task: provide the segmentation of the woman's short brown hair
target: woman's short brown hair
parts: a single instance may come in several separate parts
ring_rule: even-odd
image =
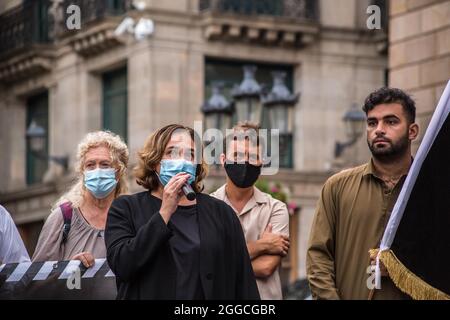
[[[134,172],[137,184],[138,184],[149,190],[156,190],[159,185],[159,180],[156,174],[156,168],[162,159],[167,145],[169,142],[173,133],[177,130],[186,130],[194,142],[198,141],[201,144],[195,146],[196,150],[200,147],[202,152],[199,154],[203,155],[203,147],[200,138],[195,139],[196,133],[192,128],[177,124],[171,124],[156,130],[146,141],[143,148],[138,153],[138,165],[134,168]],[[201,163],[197,164],[196,177],[192,186],[195,192],[201,192],[203,189],[203,185],[202,181],[206,178],[207,174],[208,168],[202,156],[201,157]]]

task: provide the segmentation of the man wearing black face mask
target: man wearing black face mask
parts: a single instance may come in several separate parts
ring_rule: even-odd
[[[281,284],[279,273],[281,258],[287,254],[289,247],[289,215],[285,204],[269,195],[258,190],[254,185],[260,175],[262,165],[261,158],[263,143],[258,139],[251,139],[251,136],[258,137],[258,126],[248,122],[233,127],[235,134],[224,141],[224,152],[221,156],[221,162],[226,172],[226,184],[213,193],[212,196],[224,201],[232,207],[238,216],[242,225],[247,244],[261,299],[282,299]]]

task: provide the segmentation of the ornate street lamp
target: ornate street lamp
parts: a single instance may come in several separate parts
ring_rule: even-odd
[[[270,92],[266,95],[262,97],[262,103],[269,116],[270,126],[271,129],[279,129],[280,137],[279,145],[280,161],[281,166],[286,167],[292,167],[292,144],[295,118],[294,111],[295,111],[294,107],[298,102],[300,94],[292,94],[286,86],[285,84],[286,72],[280,71],[276,71],[272,72],[273,82],[273,86]]]
[[[245,65],[243,68],[244,74],[244,78],[241,84],[237,86],[232,90],[232,94],[233,98],[234,98],[237,116],[237,122],[242,122],[248,120],[255,123],[260,124],[261,122],[262,106],[260,97],[262,90],[261,86],[258,83],[255,78],[255,74],[257,67],[253,65]]]
[[[350,108],[344,115],[343,119],[345,126],[346,133],[348,140],[347,142],[336,142],[335,147],[335,158],[338,158],[343,152],[346,148],[351,146],[356,143],[359,137],[363,134],[365,125],[366,116],[363,111],[358,109],[358,106],[355,102]]]
[[[233,102],[229,102],[223,94],[222,92],[223,88],[223,82],[212,82],[212,94],[208,101],[204,103],[200,110],[204,113],[205,123],[205,128],[208,129],[215,128],[221,130],[224,135],[225,133],[225,129],[231,129],[231,122],[232,114],[234,110],[234,106]]]
[[[223,82],[218,81],[212,83],[212,94],[208,101],[204,103],[201,109],[204,115],[204,125],[205,129],[217,129],[221,131],[223,137],[226,133],[226,129],[231,129],[232,121],[232,115],[234,110],[234,106],[233,102],[229,102],[222,93],[223,86]],[[217,137],[207,132],[204,141],[205,146],[206,146],[213,142]],[[214,164],[219,166],[220,162],[219,157],[221,155],[214,150],[212,155],[214,158]],[[223,143],[220,138],[216,143]]]
[[[32,120],[26,132],[26,138],[28,141],[30,149],[34,156],[40,159],[52,161],[60,165],[64,168],[64,172],[68,171],[68,156],[50,156],[44,153],[44,150],[46,141],[46,133],[45,129],[37,124],[35,120]]]
[[[262,103],[268,112],[269,115],[270,127],[274,129],[279,129],[281,133],[293,133],[294,121],[294,107],[298,102],[300,94],[292,94],[286,86],[285,84],[286,72],[280,71],[272,71],[273,82],[273,86],[270,92],[262,98]]]

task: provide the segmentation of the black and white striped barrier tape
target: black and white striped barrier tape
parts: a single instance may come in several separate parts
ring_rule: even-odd
[[[115,277],[108,265],[105,259],[96,259],[93,267],[89,268],[85,268],[79,260],[65,261],[54,261],[17,263],[0,265],[0,299],[107,299],[115,299],[116,293]]]

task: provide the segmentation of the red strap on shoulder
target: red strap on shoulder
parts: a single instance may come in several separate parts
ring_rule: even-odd
[[[60,208],[65,222],[70,221],[71,221],[72,217],[72,207],[70,202],[66,202],[62,204],[61,203]]]

